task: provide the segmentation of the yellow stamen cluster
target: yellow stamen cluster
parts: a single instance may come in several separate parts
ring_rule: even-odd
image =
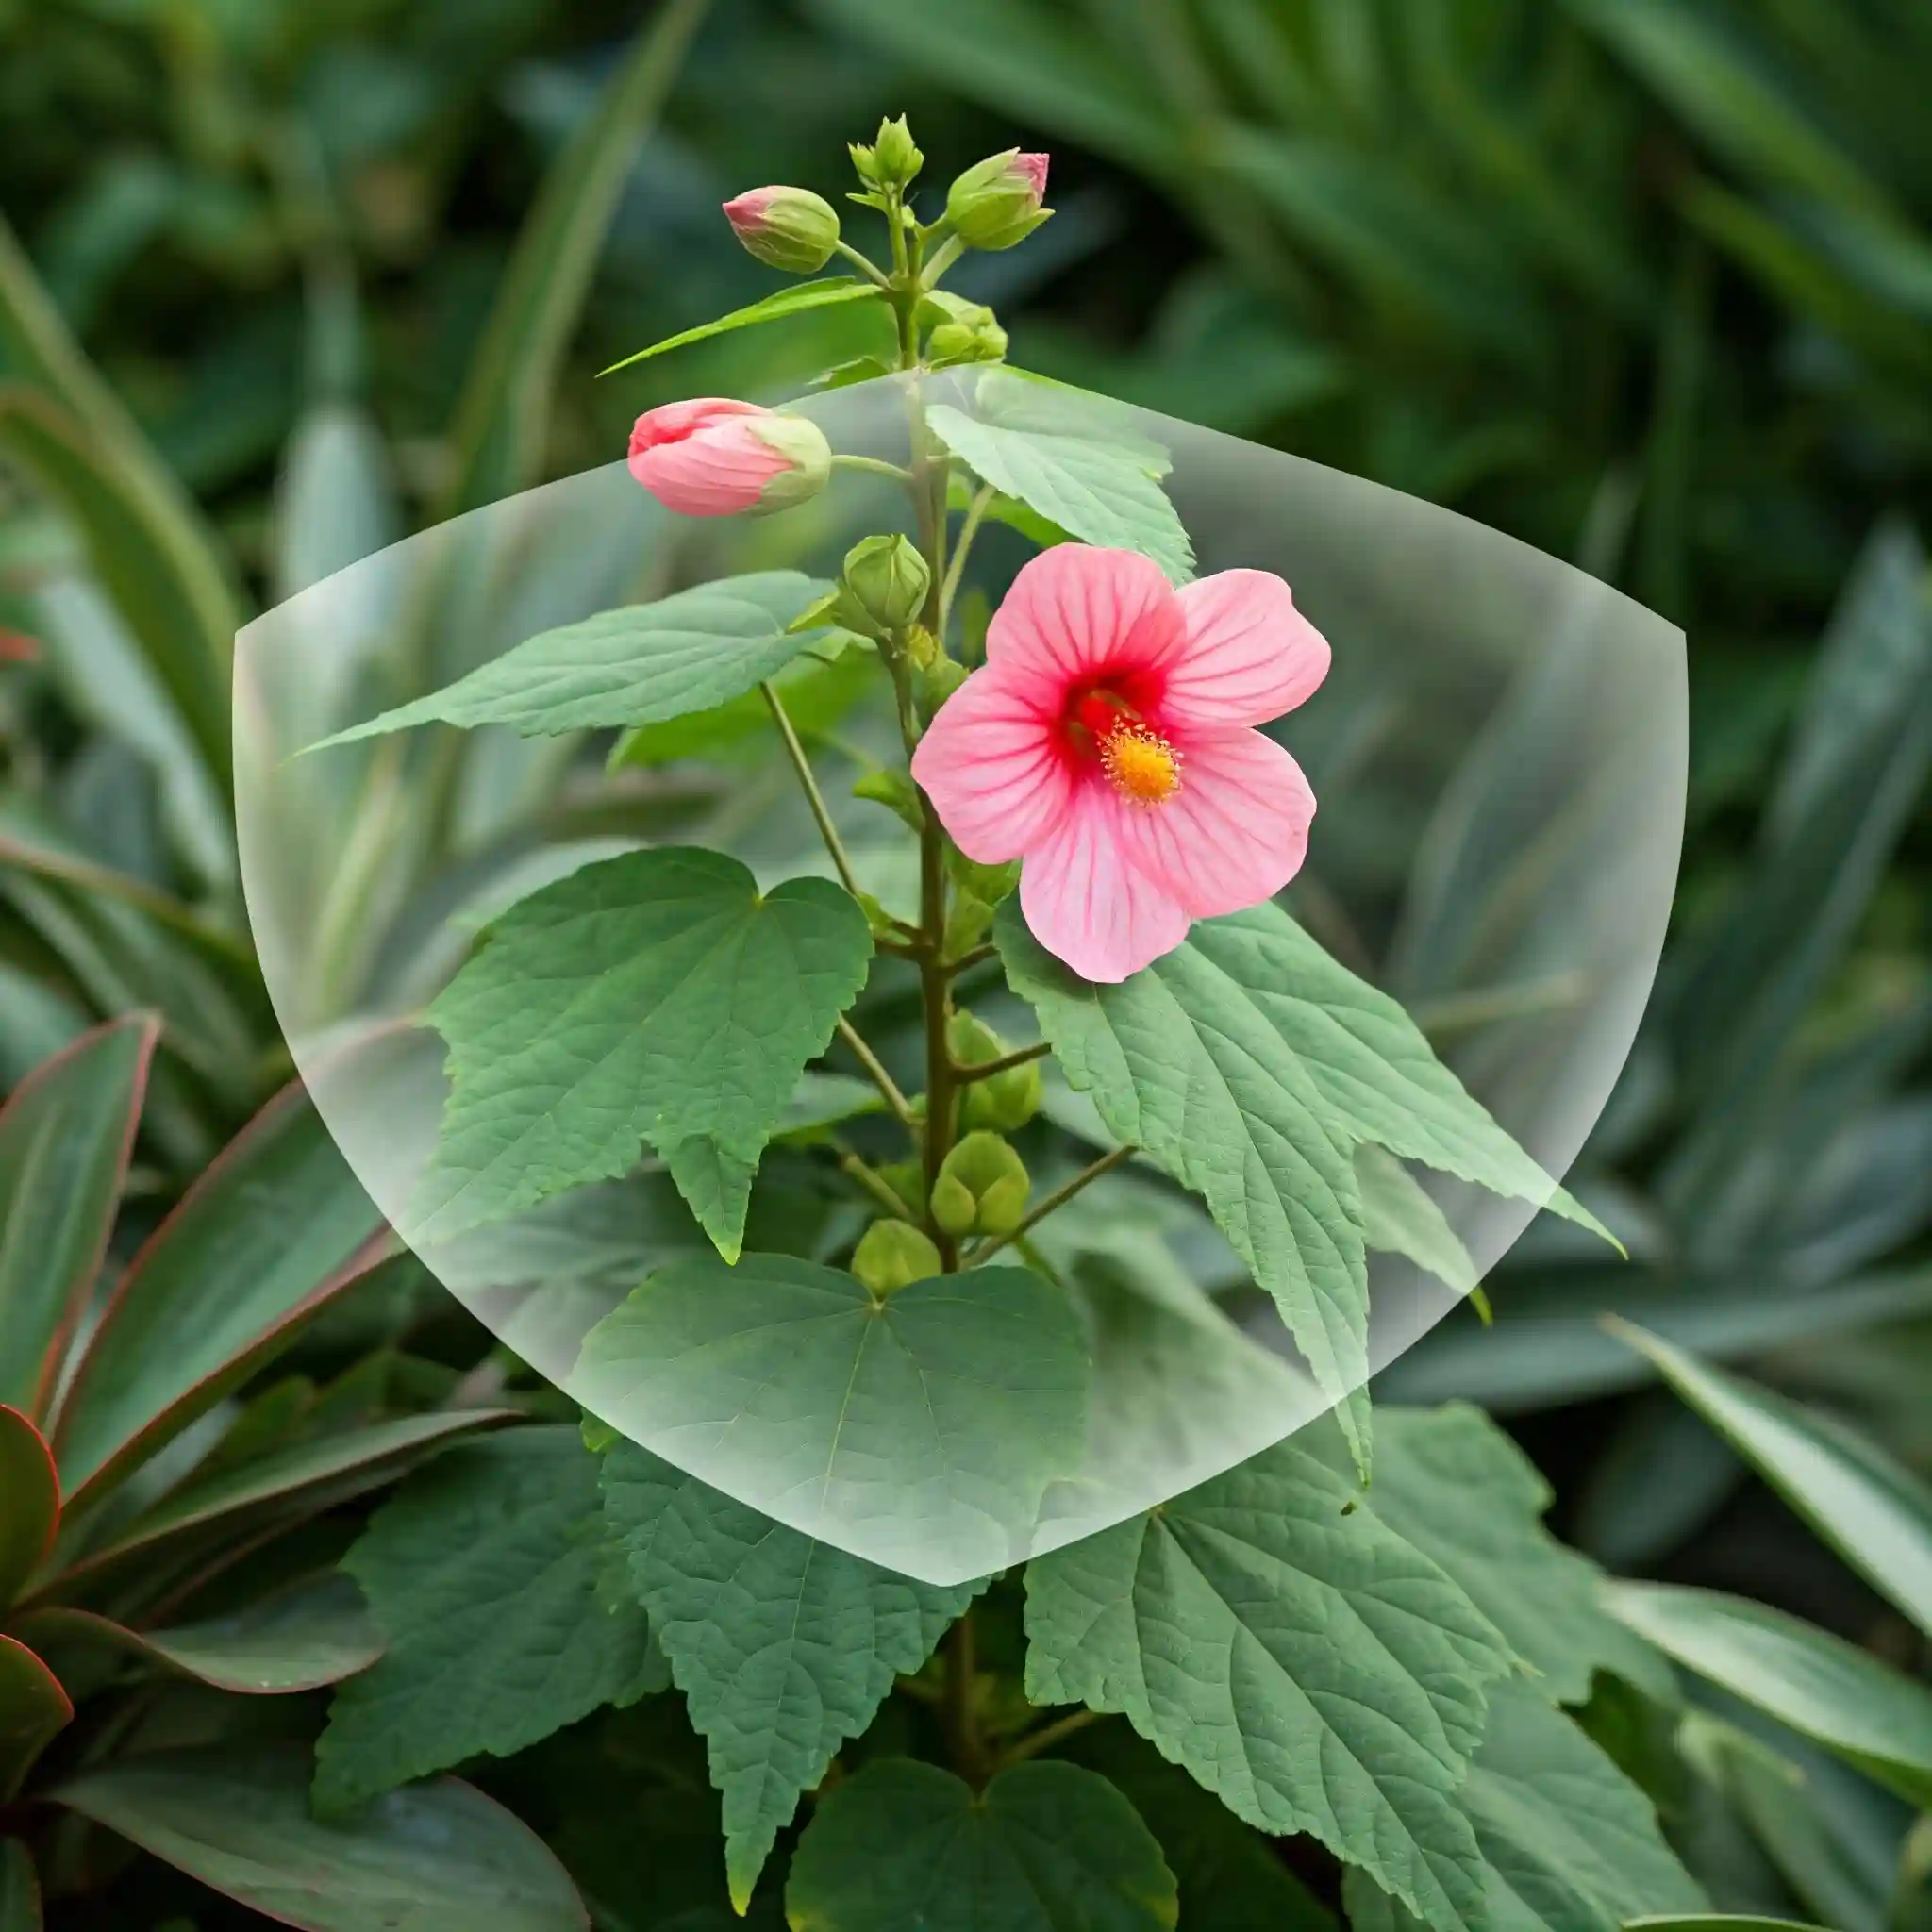
[[[1099,747],[1104,772],[1115,790],[1131,804],[1145,806],[1160,805],[1181,789],[1181,755],[1162,738],[1138,724],[1124,724],[1105,737]]]

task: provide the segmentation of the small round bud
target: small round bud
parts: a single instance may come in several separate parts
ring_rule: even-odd
[[[772,186],[750,191],[723,205],[724,210],[739,241],[756,259],[791,274],[813,275],[828,262],[841,233],[840,216],[830,203],[810,191],[788,186]]]
[[[924,360],[931,368],[1004,359],[1008,339],[991,308],[963,299],[946,291],[932,291],[921,302],[920,318],[930,325]]]
[[[948,191],[946,213],[954,230],[968,246],[994,252],[1011,247],[1030,234],[1052,212],[1042,207],[1050,158],[1043,154],[1027,154],[1013,148],[979,162],[958,176]]]
[[[929,566],[916,545],[903,533],[867,538],[847,552],[841,575],[841,586],[880,632],[895,631],[913,622],[925,604],[931,581]]]
[[[961,1117],[964,1126],[1012,1134],[1027,1124],[1038,1111],[1044,1093],[1039,1061],[1030,1061],[969,1084],[963,1089]],[[995,1033],[975,1016],[962,1009],[954,1015],[948,1026],[948,1046],[956,1062],[966,1067],[982,1066],[1004,1057],[1008,1049]]]
[[[881,1220],[870,1226],[856,1247],[850,1271],[874,1296],[886,1296],[916,1281],[939,1275],[943,1265],[937,1248],[926,1233],[900,1220]]]
[[[949,1152],[933,1185],[931,1206],[934,1220],[947,1234],[957,1237],[974,1232],[994,1237],[1012,1233],[1024,1219],[1031,1181],[1018,1154],[998,1134],[982,1130],[969,1133]]]

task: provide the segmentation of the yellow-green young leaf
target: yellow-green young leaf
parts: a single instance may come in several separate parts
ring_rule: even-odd
[[[629,1587],[644,1607],[696,1729],[708,1739],[712,1781],[722,1793],[726,1869],[733,1901],[743,1910],[778,1833],[792,1818],[801,1793],[819,1785],[841,1744],[865,1731],[899,1674],[916,1673],[985,1582],[939,1587],[893,1574],[831,1544],[816,1541],[709,1488],[632,1442],[619,1441],[606,1457],[602,1484],[608,1519],[625,1563]]]
[[[443,689],[322,741],[315,750],[438,721],[462,727],[507,724],[525,736],[632,726],[709,709],[751,690],[815,643],[822,632],[791,633],[786,625],[821,586],[798,572],[773,570],[701,585],[651,604],[622,607],[531,638]]]
[[[448,1777],[388,1795],[349,1819],[332,1823],[310,1814],[308,1753],[291,1743],[228,1745],[132,1757],[84,1774],[55,1792],[55,1800],[266,1917],[308,1932],[368,1932],[372,1926],[407,1926],[410,1932],[585,1932],[589,1918],[567,1875],[544,1844],[512,1814],[467,1785]]]
[[[1226,974],[1195,941],[1211,927],[1197,924],[1191,941],[1117,986],[1094,986],[1079,978],[1038,945],[1010,900],[996,921],[995,935],[1013,990],[1032,1004],[1071,1085],[1091,1093],[1104,1124],[1119,1141],[1139,1145],[1184,1184],[1200,1191],[1215,1220],[1276,1306],[1324,1394],[1339,1402],[1368,1376],[1366,1255],[1351,1141],[1301,1058],[1278,1032],[1248,984]],[[1358,1409],[1338,1411],[1364,1471],[1369,1454]]]
[[[1932,1691],[1860,1649],[1792,1617],[1756,1603],[1712,1591],[1660,1585],[1620,1583],[1612,1587],[1610,1605],[1628,1625],[1687,1668],[1825,1747],[1922,1809],[1932,1809]]]
[[[605,376],[663,353],[723,334],[828,307],[862,300],[883,300],[883,292],[874,282],[854,277],[829,277],[787,287],[758,302],[663,340],[599,372]]]
[[[945,1583],[978,1578],[1006,1566],[1031,1533],[1045,1488],[1078,1465],[1083,1443],[1089,1366],[1082,1325],[1063,1291],[1030,1270],[992,1266],[915,1282],[878,1299],[848,1273],[780,1255],[749,1255],[735,1269],[706,1257],[663,1267],[586,1336],[571,1389],[589,1408],[636,1441],[791,1526]],[[890,1457],[889,1487],[881,1491],[880,1457]]]
[[[597,1494],[598,1464],[571,1426],[518,1429],[454,1449],[412,1478],[378,1513],[344,1562],[361,1586],[388,1647],[378,1664],[339,1690],[317,1751],[315,1795],[324,1810],[337,1814],[416,1778],[480,1755],[508,1756],[611,1701],[626,1702],[665,1683],[664,1668],[641,1609],[607,1601],[599,1590],[614,1559]]]
[[[670,92],[708,0],[668,0],[648,21],[590,115],[552,164],[507,268],[454,424],[457,462],[439,512],[445,518],[514,492],[536,481],[542,463],[552,391],[591,287],[607,232],[641,141]]]
[[[433,1004],[429,1017],[448,1041],[452,1088],[434,1160],[417,1194],[415,1237],[438,1241],[583,1184],[628,1173],[646,1141],[664,1158],[683,1197],[722,1252],[735,1259],[759,1158],[808,1060],[820,1053],[866,978],[874,944],[864,913],[839,885],[817,878],[791,880],[761,895],[751,872],[733,858],[697,849],[666,847],[592,864],[520,902],[490,927],[481,948]]]
[[[1433,1411],[1385,1407],[1376,1409],[1378,1462],[1367,1506],[1392,1529],[1441,1565],[1507,1638],[1518,1656],[1537,1672],[1538,1688],[1557,1702],[1574,1704],[1587,1700],[1595,1670],[1619,1667],[1649,1682],[1659,1666],[1653,1657],[1646,1674],[1641,1645],[1608,1614],[1599,1596],[1604,1583],[1594,1565],[1558,1542],[1541,1524],[1553,1495],[1540,1474],[1506,1434],[1474,1407],[1455,1404]]]
[[[1457,1798],[1481,1848],[1483,1892],[1475,1925],[1523,1932],[1607,1932],[1640,1914],[1694,1911],[1706,1903],[1700,1889],[1666,1845],[1650,1801],[1579,1728],[1520,1681],[1493,1690],[1488,1730]],[[1344,1877],[1344,1903],[1356,1932],[1411,1932],[1418,1921],[1394,1899],[1380,1894],[1364,1871],[1351,1871]]]
[[[1193,574],[1192,542],[1160,483],[1172,466],[1166,452],[1139,434],[1125,409],[1106,399],[1003,368],[989,371],[974,383],[971,412],[948,404],[934,404],[926,413],[931,432],[997,491],[1026,506],[1055,527],[1094,544],[1135,551],[1153,558],[1174,583],[1186,582]]]
[[[44,1418],[58,1374],[63,1349],[88,1302],[111,1233],[158,1027],[152,1017],[137,1014],[94,1029],[32,1072],[13,1091],[0,1114],[0,1401]]]
[[[1515,1668],[1505,1639],[1445,1572],[1361,1507],[1348,1479],[1294,1443],[1285,1443],[1146,1514],[1030,1562],[1026,1571],[1027,1693],[1037,1702],[1117,1711],[1241,1818],[1273,1835],[1312,1833],[1344,1861],[1359,1864],[1445,1932],[1480,1924],[1482,1862],[1457,1793],[1484,1728],[1488,1686]]]
[[[1177,1887],[1156,1840],[1129,1802],[1098,1774],[1058,1760],[1025,1762],[997,1774],[977,1796],[964,1781],[936,1765],[888,1757],[840,1783],[820,1805],[793,1857],[785,1900],[791,1925],[843,1932],[1168,1932],[1178,1919]]]

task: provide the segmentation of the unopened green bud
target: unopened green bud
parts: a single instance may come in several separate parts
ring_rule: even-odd
[[[923,1163],[916,1159],[880,1165],[876,1170],[879,1175],[903,1202],[911,1215],[923,1216],[927,1208]],[[913,1097],[914,1113],[922,1117],[924,1095]]]
[[[943,291],[932,291],[923,298],[919,317],[930,327],[924,358],[929,368],[1004,359],[1008,339],[991,308]]]
[[[937,1247],[925,1233],[903,1221],[882,1220],[872,1224],[857,1245],[850,1271],[874,1295],[884,1296],[920,1280],[939,1275],[942,1266]]]
[[[1045,154],[1028,154],[1014,148],[986,158],[961,174],[949,188],[946,213],[955,233],[971,247],[992,251],[1012,247],[1038,227],[1052,212],[1042,207],[1049,159]]]
[[[775,412],[758,417],[750,425],[750,434],[784,458],[786,463],[764,481],[757,502],[747,507],[752,514],[766,514],[794,507],[823,492],[830,475],[832,451],[824,433],[815,423],[807,418]]]
[[[923,166],[924,157],[911,137],[906,116],[895,119],[883,119],[873,145],[851,144],[847,147],[859,178],[872,188],[905,187],[916,177]]]
[[[916,545],[906,535],[896,534],[868,537],[847,552],[841,575],[841,586],[880,632],[891,632],[910,624],[924,607],[931,580],[929,565]]]
[[[969,1133],[949,1152],[934,1182],[931,1199],[932,1217],[946,1233],[957,1238],[973,1232],[995,1237],[1012,1233],[1024,1219],[1031,1181],[1018,1154],[996,1133],[981,1130]]]
[[[785,186],[772,186],[750,191],[723,205],[724,212],[739,241],[755,258],[772,267],[801,275],[814,274],[827,263],[841,236],[839,214],[825,199],[808,190]]]
[[[964,1086],[960,1119],[965,1127],[1012,1133],[1026,1125],[1039,1110],[1043,1092],[1040,1064],[1036,1059]],[[975,1016],[963,1010],[955,1013],[948,1026],[948,1044],[954,1060],[963,1067],[977,1067],[1004,1058],[1008,1049],[996,1034]]]

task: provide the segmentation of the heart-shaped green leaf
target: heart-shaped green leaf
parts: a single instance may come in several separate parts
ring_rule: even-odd
[[[1077,1465],[1082,1449],[1089,1366],[1082,1328],[1066,1295],[1035,1273],[993,1266],[916,1282],[881,1299],[848,1274],[791,1257],[756,1254],[735,1268],[703,1257],[663,1268],[587,1336],[571,1391],[617,1429],[706,1482],[791,1525],[942,1583],[981,1577],[1008,1565],[1027,1544],[1046,1486]],[[881,1495],[880,1457],[890,1458],[890,1510]]]
[[[59,1802],[252,1909],[306,1932],[368,1932],[375,1926],[407,1927],[408,1932],[585,1932],[589,1919],[567,1875],[540,1840],[505,1809],[468,1786],[448,1777],[391,1794],[344,1822],[322,1822],[309,1813],[309,1756],[297,1746],[271,1745],[155,1754],[84,1774],[52,1794]]]
[[[808,1061],[826,1047],[838,1018],[864,984],[874,946],[865,915],[848,893],[828,879],[798,878],[760,894],[752,873],[737,860],[704,850],[664,847],[590,865],[512,907],[430,1009],[448,1043],[452,1090],[434,1162],[420,1190],[412,1240],[434,1241],[591,1181],[627,1174],[646,1141],[664,1158],[680,1191],[723,1253],[736,1258],[757,1165]]]
[[[465,728],[504,724],[527,736],[632,726],[707,710],[751,690],[815,643],[822,632],[790,632],[791,621],[825,587],[795,572],[774,570],[705,584],[651,604],[622,607],[530,638],[446,688],[322,741],[317,750],[438,721]]]
[[[16,1088],[0,1115],[0,1401],[44,1417],[66,1343],[87,1301],[110,1237],[158,1027],[153,1018],[138,1014],[94,1029],[37,1068]]]
[[[52,1545],[60,1512],[59,1486],[50,1448],[32,1423],[16,1409],[0,1405],[0,1611],[11,1603]]]
[[[1061,1761],[1028,1761],[1000,1774],[979,1793],[945,1769],[905,1758],[886,1758],[838,1784],[819,1807],[794,1855],[785,1898],[791,1924],[857,1932],[1167,1932],[1178,1923],[1177,1889],[1158,1843],[1129,1802],[1098,1774]]]
[[[630,1588],[644,1606],[698,1730],[709,1740],[711,1777],[722,1792],[727,1876],[735,1904],[743,1910],[779,1830],[791,1820],[801,1793],[818,1785],[842,1742],[864,1732],[899,1675],[917,1673],[983,1583],[937,1588],[880,1568],[830,1544],[816,1541],[708,1487],[631,1442],[619,1441],[606,1457],[602,1485],[607,1513],[625,1560]]]

